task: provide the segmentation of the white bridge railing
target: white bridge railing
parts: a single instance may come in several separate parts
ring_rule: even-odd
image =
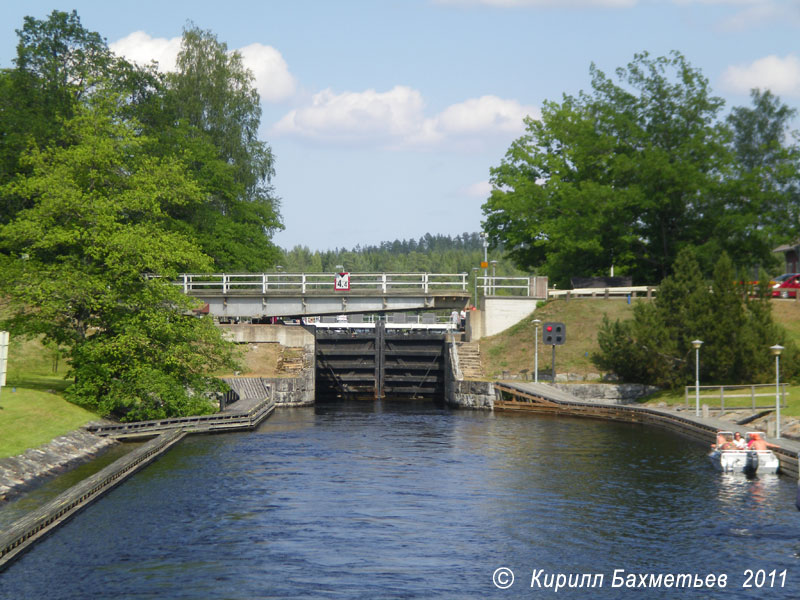
[[[265,294],[271,292],[295,293],[326,292],[335,291],[336,273],[277,273],[235,274],[222,273],[216,274],[182,274],[175,284],[183,287],[183,291],[188,294],[215,291],[226,293],[236,292]],[[418,291],[425,293],[447,290],[467,291],[467,274],[401,273],[349,273],[349,289],[340,291],[378,291],[382,293]]]
[[[451,291],[470,292],[469,275],[464,273],[349,273],[348,289],[342,290],[335,287],[337,273],[291,273],[274,272],[270,273],[237,274],[233,273],[201,274],[182,274],[174,284],[181,287],[186,294],[200,294],[209,292],[255,294],[280,293],[289,294],[293,293],[366,292],[378,292],[384,294],[395,292],[412,292],[431,293]],[[477,277],[473,284],[482,290],[484,295],[509,294],[528,296],[536,292],[535,280],[544,280],[546,290],[546,278],[526,277]]]
[[[349,273],[348,289],[336,288],[337,273],[294,273],[273,272],[269,273],[239,273],[183,274],[173,284],[182,287],[184,293],[199,295],[210,292],[226,294],[261,294],[276,293],[289,294],[371,292],[384,294],[417,292],[426,294],[451,291],[467,292],[477,297],[480,290],[482,296],[519,296],[545,299],[563,297],[581,297],[644,296],[651,297],[657,288],[653,286],[643,286],[600,288],[587,288],[566,290],[548,289],[548,278],[540,276],[518,277],[488,276],[476,276],[470,281],[469,273]]]

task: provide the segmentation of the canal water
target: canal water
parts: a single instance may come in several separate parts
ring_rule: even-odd
[[[787,599],[800,597],[800,515],[794,507],[796,484],[788,478],[724,476],[712,470],[704,447],[667,432],[639,425],[518,414],[453,411],[428,404],[379,402],[279,410],[254,433],[188,437],[168,454],[74,518],[0,574],[0,599],[153,598],[251,599],[260,598],[608,598]],[[726,587],[676,588],[670,578],[688,574],[692,584],[725,575]],[[585,587],[554,590],[558,582]]]

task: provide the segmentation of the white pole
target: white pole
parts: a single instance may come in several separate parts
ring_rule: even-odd
[[[781,346],[776,344],[770,348],[776,358],[776,434],[776,438],[781,438],[780,427],[780,389],[779,366],[779,358],[781,353],[784,348]]]
[[[776,354],[776,438],[781,438],[780,421],[780,389],[779,366],[779,354]]]
[[[696,351],[696,416],[699,417],[700,415],[699,388],[699,351],[700,347],[703,343],[701,340],[697,339],[691,342]]]
[[[700,416],[699,395],[699,346],[696,349],[696,416],[698,417]]]
[[[2,391],[2,387],[6,385],[7,362],[9,351],[9,332],[4,331],[0,331],[0,392]]]
[[[538,336],[539,326],[541,322],[538,318],[532,321],[535,325],[535,362],[534,379],[534,383],[538,383]]]

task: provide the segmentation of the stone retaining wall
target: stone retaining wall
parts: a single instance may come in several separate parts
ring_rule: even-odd
[[[616,384],[582,383],[570,384],[556,383],[551,386],[566,392],[581,400],[591,400],[622,404],[635,402],[644,396],[656,391],[660,388],[639,384]]]
[[[71,432],[37,448],[27,450],[23,455],[0,459],[0,501],[47,476],[51,476],[95,457],[102,451],[111,445],[119,443],[110,438],[100,437],[82,429]]]
[[[473,409],[492,410],[495,397],[494,383],[487,381],[458,379],[457,370],[454,365],[456,358],[453,352],[453,347],[451,343],[446,343],[446,354],[444,363],[445,369],[445,403],[449,406]]]
[[[445,400],[447,405],[459,408],[479,409],[486,410],[492,410],[494,402],[495,396],[494,384],[492,382],[472,380],[453,380],[446,389]]]

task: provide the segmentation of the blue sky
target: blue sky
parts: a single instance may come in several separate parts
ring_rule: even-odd
[[[659,56],[677,49],[708,77],[716,94],[726,99],[726,108],[748,104],[750,87],[770,88],[794,108],[800,98],[800,0],[408,0],[162,1],[142,0],[124,3],[74,0],[70,3],[30,1],[3,4],[0,32],[0,67],[11,67],[23,16],[45,17],[53,10],[77,10],[85,27],[103,34],[114,51],[140,62],[156,58],[164,69],[175,59],[182,28],[189,21],[212,31],[232,49],[240,50],[255,75],[262,98],[262,138],[269,142],[277,159],[274,183],[286,229],[274,238],[284,248],[302,245],[322,250],[438,233],[451,235],[481,230],[481,206],[487,197],[489,169],[499,164],[511,141],[523,132],[523,115],[537,116],[541,103],[589,88],[589,66],[593,62],[608,75],[644,50]]]

